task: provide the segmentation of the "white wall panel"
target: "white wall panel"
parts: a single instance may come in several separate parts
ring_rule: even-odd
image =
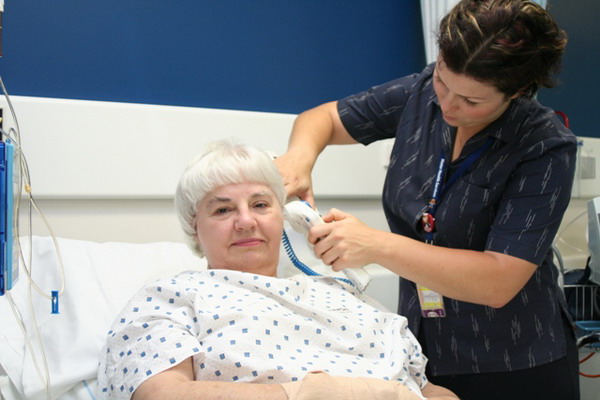
[[[13,96],[12,100],[20,127],[24,151],[30,166],[34,194],[39,197],[54,198],[163,198],[172,196],[178,179],[187,163],[196,155],[204,144],[215,139],[235,137],[278,154],[285,152],[295,115],[289,114],[237,111],[183,107]],[[315,194],[326,197],[379,197],[385,174],[382,143],[377,143],[366,147],[361,145],[327,148],[319,159],[313,174]],[[0,104],[4,109],[4,129],[15,125],[3,98]]]

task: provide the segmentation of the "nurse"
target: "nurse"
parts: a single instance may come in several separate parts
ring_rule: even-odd
[[[366,145],[379,140],[395,139],[382,197],[384,210],[391,232],[375,230],[351,215],[335,209],[323,216],[327,223],[312,228],[309,237],[319,258],[337,270],[377,263],[401,276],[399,313],[407,316],[429,359],[428,376],[435,383],[452,389],[461,399],[579,399],[577,350],[573,330],[567,315],[550,247],[570,199],[576,156],[576,139],[552,110],[537,102],[534,95],[540,87],[552,87],[567,40],[548,12],[534,2],[518,0],[463,0],[441,21],[438,40],[439,59],[419,72],[372,88],[364,92],[318,106],[299,115],[292,130],[287,153],[276,159],[289,196],[298,196],[314,204],[310,173],[319,155],[327,145],[360,143]]]

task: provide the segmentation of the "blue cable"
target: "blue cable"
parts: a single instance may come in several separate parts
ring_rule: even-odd
[[[283,245],[286,252],[293,265],[302,272],[306,275],[311,276],[324,276],[316,272],[306,265],[299,260],[294,251],[292,247],[288,237],[285,231],[283,231],[282,240]],[[333,277],[333,278],[346,283],[352,286],[355,286],[351,280],[343,278],[337,277]]]

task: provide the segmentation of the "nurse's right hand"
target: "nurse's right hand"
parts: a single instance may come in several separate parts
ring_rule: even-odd
[[[296,155],[289,152],[275,158],[274,162],[282,175],[288,198],[299,198],[308,202],[314,207],[314,198],[311,175],[312,163],[300,154]]]

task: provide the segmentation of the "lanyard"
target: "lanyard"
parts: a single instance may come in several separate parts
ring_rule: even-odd
[[[482,154],[493,142],[493,137],[488,137],[487,141],[477,149],[468,155],[466,159],[462,162],[456,171],[450,176],[445,184],[443,183],[445,174],[447,169],[447,160],[444,151],[441,152],[440,158],[431,197],[426,210],[421,217],[421,221],[424,234],[425,242],[432,244],[435,227],[435,214],[440,201],[444,194],[459,178],[465,174],[467,170]]]

